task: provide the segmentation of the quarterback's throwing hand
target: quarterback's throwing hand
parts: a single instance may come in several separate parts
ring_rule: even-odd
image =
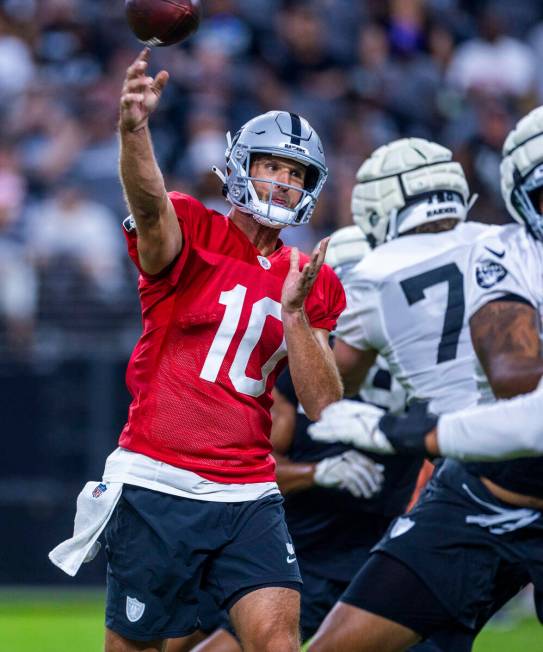
[[[128,68],[122,91],[120,106],[120,126],[129,131],[136,131],[146,124],[149,116],[156,108],[163,90],[167,83],[169,76],[167,72],[162,70],[154,78],[147,75],[147,70],[150,53],[149,48],[144,48],[132,64]]]
[[[383,467],[359,452],[351,450],[339,455],[323,459],[316,466],[314,477],[315,484],[323,487],[343,489],[348,491],[357,498],[362,496],[367,500],[380,491],[384,480]]]
[[[324,262],[326,251],[328,246],[329,238],[321,240],[312,255],[310,261],[306,263],[301,271],[299,269],[299,252],[297,248],[293,247],[291,252],[289,273],[286,277],[283,285],[281,302],[283,310],[288,313],[294,313],[299,311],[303,308],[304,302],[309,293]]]
[[[385,415],[385,411],[372,405],[350,400],[341,400],[330,405],[323,410],[319,421],[309,426],[308,431],[311,437],[315,440],[323,442],[341,442],[371,452],[386,454],[391,454],[395,452],[389,441],[380,430],[379,425],[380,419]]]

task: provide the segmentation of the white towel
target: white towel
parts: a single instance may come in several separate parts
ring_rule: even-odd
[[[107,524],[121,495],[123,482],[107,482],[89,481],[78,496],[73,536],[56,546],[48,555],[52,563],[71,576],[75,576],[82,564],[91,561],[97,554],[101,546],[97,540]]]

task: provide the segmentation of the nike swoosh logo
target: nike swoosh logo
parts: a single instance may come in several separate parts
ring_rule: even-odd
[[[500,252],[498,252],[489,247],[485,246],[485,250],[486,249],[491,253],[499,258],[503,258],[505,254],[505,250],[503,250]]]
[[[296,561],[296,557],[294,555],[293,557],[287,556],[287,558],[286,559],[288,564],[294,563]]]

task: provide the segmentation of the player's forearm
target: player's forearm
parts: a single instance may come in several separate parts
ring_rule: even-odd
[[[543,360],[539,358],[525,357],[508,354],[497,355],[487,364],[486,372],[493,391],[497,398],[509,398],[533,391],[537,386],[543,374]]]
[[[277,482],[282,493],[287,494],[290,492],[305,490],[315,486],[314,478],[315,470],[315,464],[311,463],[296,463],[281,455],[273,453],[277,463],[276,472]]]
[[[120,126],[120,175],[126,199],[132,214],[140,231],[158,221],[161,215],[165,213],[168,200],[163,177],[155,158],[150,134],[148,126],[145,125],[134,131],[130,131]]]
[[[364,382],[370,369],[375,363],[377,352],[373,350],[362,350],[356,349],[342,340],[341,338],[337,337],[335,342],[334,351],[334,356],[344,387],[344,396],[349,397],[357,395],[363,382]]]
[[[489,461],[528,456],[538,456],[543,454],[543,383],[536,391],[529,394],[487,405],[478,406],[440,417],[435,438],[440,454],[462,460],[482,460]],[[426,444],[427,448],[429,444],[428,438]]]
[[[343,390],[341,380],[332,353],[327,344],[325,347],[319,342],[308,321],[304,310],[293,312],[283,312],[282,316],[289,361],[289,366],[296,394],[309,419],[316,421],[325,407],[341,398]]]

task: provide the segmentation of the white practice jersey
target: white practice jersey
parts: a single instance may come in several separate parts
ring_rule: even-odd
[[[471,273],[468,278],[467,305],[468,318],[475,314],[480,308],[489,302],[512,294],[532,305],[538,311],[540,334],[542,333],[543,313],[543,244],[532,237],[523,225],[511,224],[492,231],[487,238],[479,240],[472,251]],[[477,380],[483,403],[493,399],[493,394],[481,366],[477,361],[476,370]]]
[[[363,259],[343,281],[347,296],[347,307],[338,321],[336,336],[358,350],[376,350],[385,358],[391,372],[405,389],[409,399],[430,400],[430,409],[438,414],[473,405],[479,400],[474,373],[474,354],[471,343],[466,306],[466,276],[474,243],[498,228],[472,222],[459,224],[454,230],[432,234],[418,234],[403,236],[378,247]]]
[[[407,399],[406,392],[397,380],[391,375],[386,361],[382,356],[378,356],[375,363],[370,369],[359,391],[359,396],[363,402],[375,405],[393,413],[400,413],[405,410]]]

